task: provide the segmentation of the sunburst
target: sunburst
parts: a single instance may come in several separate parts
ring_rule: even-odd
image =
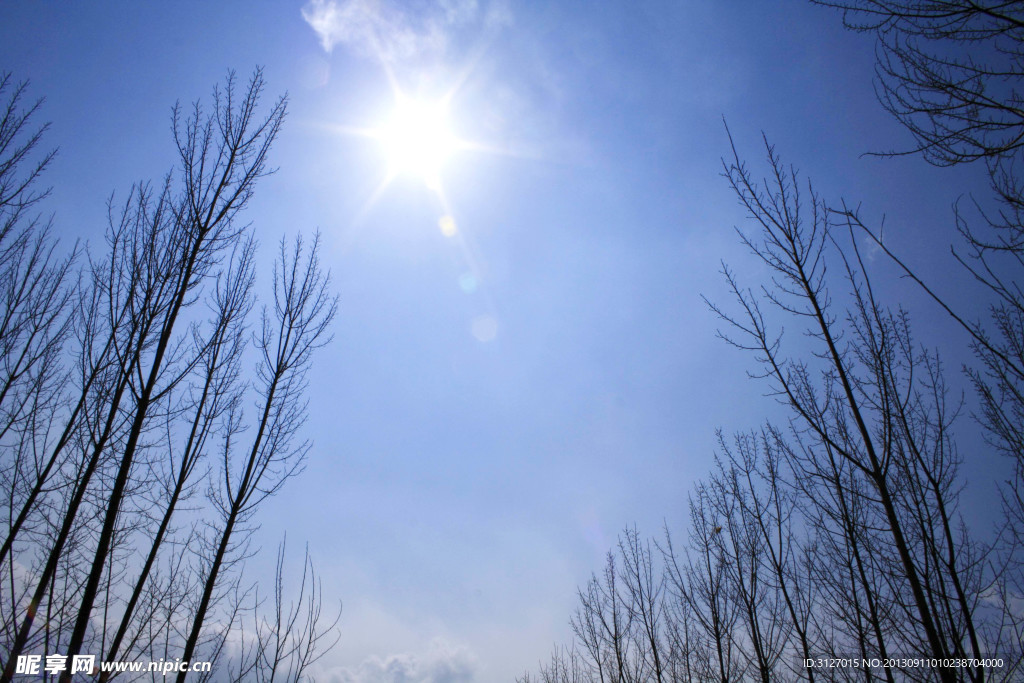
[[[432,101],[416,99],[398,94],[394,109],[385,124],[373,130],[373,136],[382,143],[388,161],[390,178],[405,175],[421,179],[427,186],[436,190],[440,188],[440,175],[444,166],[463,144],[452,132],[449,121],[447,100]]]

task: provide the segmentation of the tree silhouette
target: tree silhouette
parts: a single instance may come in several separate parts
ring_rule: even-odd
[[[176,106],[171,117],[178,164],[160,183],[137,183],[120,204],[110,200],[104,253],[87,253],[75,283],[69,272],[77,253],[59,261],[45,227],[25,213],[46,195],[33,187],[53,155],[32,156],[44,130],[30,128],[39,104],[24,108],[24,87],[0,80],[8,104],[0,131],[0,188],[4,225],[0,265],[14,285],[6,302],[14,325],[1,331],[9,391],[0,394],[5,427],[0,439],[7,528],[0,555],[4,576],[3,681],[12,680],[18,655],[36,648],[68,655],[60,680],[72,680],[71,659],[83,653],[114,659],[218,659],[246,613],[259,608],[240,575],[241,561],[255,551],[250,546],[257,506],[301,469],[310,445],[299,436],[305,413],[305,377],[314,351],[326,343],[336,304],[318,257],[319,241],[281,245],[273,276],[273,303],[264,307],[254,335],[248,329],[256,303],[252,228],[240,220],[260,178],[271,172],[267,157],[284,119],[287,101],[281,97],[260,113],[264,82],[259,70],[242,86],[232,72],[206,105]],[[297,682],[334,625],[322,620],[320,591],[307,556],[298,606],[283,608],[279,559],[274,621],[260,621],[251,662],[237,661],[237,668],[267,680],[276,672]]]
[[[691,493],[688,541],[679,545],[666,531],[658,568],[635,530],[626,530],[601,579],[591,579],[572,624],[579,645],[561,650],[547,671],[583,671],[592,680],[629,681],[926,680],[945,681],[1015,680],[1022,662],[1019,627],[1008,606],[1013,593],[990,548],[973,538],[957,511],[963,480],[953,427],[957,410],[949,404],[939,357],[915,341],[908,312],[884,306],[866,268],[848,212],[834,212],[766,142],[767,179],[759,183],[736,151],[724,164],[725,174],[754,228],[740,231],[741,239],[770,274],[757,289],[745,287],[728,267],[722,268],[735,300],[733,307],[709,304],[723,322],[722,339],[755,358],[757,370],[750,374],[789,410],[790,420],[727,440],[720,436],[716,470]],[[878,668],[807,669],[802,661],[824,656],[879,659]],[[939,661],[931,668],[907,668],[887,663],[888,657]]]
[[[955,218],[963,246],[953,250],[969,281],[978,282],[991,298],[987,321],[953,310],[947,303],[867,226],[856,212],[844,206],[841,211],[848,223],[867,235],[971,335],[977,365],[967,371],[980,399],[979,419],[987,432],[989,444],[1013,463],[1014,475],[1004,488],[1004,505],[1007,521],[1001,552],[1007,579],[1017,595],[1024,593],[1024,572],[1019,555],[1024,539],[1024,299],[1020,290],[1024,261],[1024,187],[1019,176],[1024,130],[1020,93],[1024,83],[1024,13],[1020,3],[958,0],[909,2],[905,0],[814,0],[819,4],[842,9],[845,24],[856,30],[874,33],[878,39],[877,92],[884,107],[914,136],[917,146],[901,153],[919,153],[932,164],[947,165],[983,162],[992,192],[991,197],[955,203]],[[1019,631],[1024,629],[1020,615],[1009,609],[1007,616]]]

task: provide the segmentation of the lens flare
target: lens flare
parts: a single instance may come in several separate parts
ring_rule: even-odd
[[[449,214],[444,214],[439,220],[439,227],[442,234],[446,237],[454,237],[457,233],[457,228],[453,217]]]

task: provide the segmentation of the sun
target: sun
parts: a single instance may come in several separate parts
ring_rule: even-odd
[[[459,142],[449,126],[447,102],[419,100],[402,96],[397,98],[396,105],[389,119],[377,129],[376,134],[383,146],[388,160],[390,176],[407,175],[422,179],[429,187],[438,187],[441,169],[459,147]]]

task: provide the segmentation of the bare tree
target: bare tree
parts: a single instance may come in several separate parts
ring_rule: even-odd
[[[2,332],[12,391],[0,397],[6,427],[0,425],[7,534],[0,552],[3,581],[3,681],[11,680],[17,656],[31,646],[72,655],[99,651],[109,660],[138,656],[191,659],[201,643],[209,661],[216,661],[248,612],[263,614],[239,570],[246,555],[257,506],[300,470],[310,445],[297,435],[304,421],[305,377],[313,352],[325,343],[336,306],[318,258],[318,239],[307,249],[299,238],[290,251],[282,241],[273,284],[274,305],[264,311],[249,353],[247,319],[254,306],[254,241],[248,226],[238,221],[260,178],[270,172],[266,157],[286,115],[284,97],[260,114],[264,79],[259,71],[241,88],[232,73],[214,93],[209,113],[198,102],[186,113],[176,105],[172,118],[179,165],[160,184],[138,183],[120,205],[110,201],[105,255],[87,258],[75,290],[67,282],[72,257],[58,260],[44,229],[24,213],[44,196],[33,184],[52,156],[46,155],[18,176],[40,138],[28,125],[37,108],[22,109],[23,88],[13,89],[0,130],[0,149],[14,161],[0,164],[0,209],[15,246],[0,252],[0,266],[27,283],[8,300],[16,326]],[[333,625],[322,621],[321,592],[307,555],[298,606],[286,609],[279,576],[274,618],[259,623],[254,674],[268,681],[277,676],[297,683],[330,641]],[[244,406],[255,399],[258,414],[251,420]],[[59,676],[67,682],[75,674],[68,665]],[[0,95],[11,88],[9,77],[2,78]],[[245,372],[253,354],[254,373]]]
[[[711,502],[711,494],[706,484],[700,483],[690,498],[690,530],[688,546],[678,555],[668,531],[662,549],[665,565],[666,579],[675,600],[684,602],[686,606],[682,612],[692,618],[695,628],[688,634],[697,679],[727,683],[740,680],[743,674],[742,654],[737,647],[741,639],[737,627],[740,614],[722,534],[724,528]]]
[[[256,343],[260,358],[256,375],[259,381],[258,415],[253,439],[238,454],[236,444],[246,429],[238,402],[232,406],[221,450],[221,482],[210,493],[213,505],[221,519],[208,546],[203,592],[186,639],[182,659],[192,659],[215,594],[222,571],[244,556],[253,515],[261,502],[278,491],[285,482],[301,468],[309,447],[307,441],[295,442],[295,437],[305,418],[305,378],[313,351],[327,342],[326,330],[336,311],[336,300],[328,294],[328,281],[319,267],[317,240],[305,254],[301,238],[297,238],[291,252],[282,239],[279,260],[275,268],[273,313],[264,312]],[[186,672],[182,672],[177,680],[182,683]]]
[[[1017,663],[1012,630],[999,623],[1001,615],[982,606],[993,585],[986,547],[971,539],[958,513],[960,459],[952,430],[959,406],[949,405],[938,356],[914,343],[907,313],[883,307],[863,264],[847,214],[830,213],[813,189],[805,206],[795,171],[784,166],[766,142],[770,180],[758,184],[736,153],[725,165],[726,175],[759,230],[740,236],[774,275],[757,295],[725,270],[739,313],[712,306],[727,325],[722,336],[735,346],[754,353],[761,369],[755,373],[793,414],[787,432],[771,426],[721,445],[717,471],[691,494],[689,542],[678,551],[668,533],[662,547],[662,577],[656,578],[649,552],[634,529],[620,539],[619,556],[609,553],[603,580],[591,579],[572,623],[593,680],[644,680],[771,681],[785,679],[980,681],[1013,677]],[[819,655],[980,660],[996,651],[1009,665],[1001,670],[979,664],[915,671],[890,668],[816,672],[782,662],[788,656],[804,659]],[[809,343],[795,344],[772,328],[794,320]]]
[[[981,366],[970,373],[982,399],[982,418],[993,438],[993,445],[1014,458],[1019,468],[1024,455],[1021,438],[1022,426],[1021,384],[1024,379],[1024,356],[1020,352],[1024,329],[1024,304],[1019,293],[1019,275],[1024,254],[1024,187],[1016,174],[1024,149],[1024,117],[1020,92],[1024,82],[1024,9],[1016,2],[960,0],[812,0],[842,10],[845,24],[855,30],[875,33],[879,43],[877,75],[878,95],[884,107],[915,136],[918,146],[901,154],[919,153],[932,164],[949,165],[981,161],[986,164],[995,202],[994,209],[977,200],[973,219],[957,204],[956,221],[968,250],[957,256],[971,278],[977,280],[994,296],[990,326],[958,315],[936,298],[972,335]],[[865,230],[855,212],[843,207],[842,212]],[[1020,514],[1019,501],[1011,500],[1014,517]],[[930,288],[907,268],[908,273],[935,296]],[[1019,498],[1014,487],[1011,498]]]
[[[772,334],[760,300],[725,272],[742,312],[738,318],[715,308],[737,336],[725,336],[736,346],[755,351],[775,394],[794,411],[794,431],[803,444],[804,466],[827,474],[838,460],[849,469],[849,476],[832,477],[832,486],[866,509],[867,529],[879,529],[899,560],[884,569],[895,603],[911,626],[899,645],[908,649],[921,641],[930,657],[983,657],[974,611],[982,587],[975,554],[961,529],[956,512],[959,460],[950,431],[955,412],[948,411],[938,358],[914,345],[906,312],[890,312],[879,303],[853,239],[841,249],[824,203],[811,189],[808,209],[803,206],[795,172],[784,167],[771,147],[767,146],[771,180],[759,187],[735,152],[725,172],[741,201],[761,229],[757,236],[742,236],[745,243],[776,275],[772,287],[765,287],[763,299],[784,315],[806,323],[805,331],[819,346],[813,357],[793,361],[784,354],[782,336]],[[847,310],[837,313],[827,273],[836,266],[850,288]],[[969,671],[972,680],[983,680],[986,672],[977,667]],[[937,673],[946,682],[958,676],[947,668]]]
[[[661,682],[667,679],[663,637],[664,621],[663,610],[664,577],[656,570],[651,542],[642,540],[635,527],[626,529],[620,537],[619,548],[631,621],[636,625],[634,638],[636,650],[643,663],[641,678]]]
[[[308,669],[336,644],[339,637],[334,629],[342,615],[340,609],[333,618],[324,613],[322,586],[306,548],[302,574],[295,599],[286,604],[285,565],[286,542],[279,545],[272,600],[268,615],[257,615],[254,631],[254,640],[251,656],[238,658],[240,669],[234,680],[254,680],[260,683],[299,683],[305,679]]]
[[[37,189],[39,179],[56,154],[38,150],[47,125],[36,127],[34,121],[42,102],[25,103],[27,83],[15,84],[10,73],[0,74],[0,99],[3,107],[0,119],[0,315],[0,446],[3,450],[0,477],[7,527],[0,550],[0,566],[4,565],[16,537],[56,466],[56,460],[46,458],[52,423],[62,411],[61,385],[66,371],[60,359],[72,318],[68,315],[73,293],[70,272],[76,253],[59,258],[56,242],[49,237],[50,225],[31,213],[49,192]]]
[[[574,645],[570,647],[555,647],[548,663],[540,663],[538,676],[534,677],[528,672],[516,679],[516,683],[588,683],[594,679],[586,674],[586,670],[579,652]]]
[[[846,26],[878,36],[877,94],[883,105],[916,139],[912,149],[882,154],[919,154],[935,165],[984,162],[995,200],[956,206],[956,221],[967,250],[954,252],[968,279],[980,283],[993,299],[988,321],[976,321],[953,310],[876,236],[876,242],[971,335],[979,364],[968,372],[981,400],[978,413],[993,449],[1012,458],[1017,474],[1005,489],[1007,523],[1002,546],[995,548],[975,540],[958,513],[962,461],[953,430],[963,406],[949,398],[940,357],[914,340],[909,313],[887,306],[871,280],[854,236],[874,233],[845,204],[833,210],[768,146],[768,180],[758,183],[734,149],[724,172],[757,229],[741,232],[742,240],[771,273],[759,289],[746,289],[727,267],[724,272],[738,305],[732,312],[713,305],[725,323],[725,339],[755,356],[759,370],[754,373],[791,412],[790,424],[720,442],[719,470],[692,495],[689,543],[678,551],[667,536],[664,551],[666,669],[674,680],[1016,680],[1021,666],[1024,522],[1024,306],[1020,278],[1024,261],[1024,186],[1017,174],[1024,144],[1021,92],[1024,68],[1024,7],[1018,2],[959,0],[812,0],[842,10]],[[1004,668],[814,670],[782,664],[790,653],[803,659],[817,654],[874,657],[913,655],[937,658],[1004,657]]]
[[[741,618],[746,634],[748,657],[759,680],[766,681],[778,679],[784,652],[788,649],[804,658],[811,657],[809,622],[810,588],[797,571],[793,520],[797,501],[780,476],[780,461],[775,440],[777,436],[769,427],[761,436],[745,433],[738,434],[730,446],[719,432],[720,458],[711,479],[712,501],[723,522],[729,568],[741,609]],[[792,639],[796,647],[786,648]]]
[[[1007,522],[1001,550],[1003,568],[993,592],[1024,595],[1024,567],[1020,558],[1024,545],[1024,351],[1024,300],[1020,290],[1024,251],[1024,184],[1018,176],[1024,145],[1021,90],[1024,85],[1024,7],[1015,2],[962,0],[813,0],[819,4],[841,9],[847,27],[876,34],[878,42],[877,91],[881,103],[915,138],[917,145],[903,154],[920,153],[927,161],[940,165],[984,162],[992,191],[991,197],[954,205],[955,221],[964,246],[953,250],[969,281],[976,281],[989,296],[988,320],[978,320],[953,310],[935,291],[882,242],[881,236],[864,224],[856,212],[843,205],[838,211],[849,224],[870,235],[885,252],[972,336],[977,365],[967,371],[981,401],[976,416],[987,431],[989,446],[1011,459],[1015,474],[1003,489]],[[1017,641],[1024,635],[1022,617],[1005,602],[1004,616],[1015,625]]]
[[[981,159],[1009,159],[1024,145],[1024,125],[1019,88],[1024,77],[1024,9],[1018,3],[1001,0],[811,0],[816,4],[841,9],[845,26],[854,30],[874,33],[878,39],[877,92],[882,105],[914,135],[918,146],[909,153],[921,152],[932,164],[948,165]]]
[[[631,633],[634,628],[632,616],[624,597],[618,563],[615,554],[609,550],[601,579],[593,575],[585,590],[578,591],[580,603],[571,621],[572,628],[588,657],[591,677],[602,682],[624,683],[636,680],[632,675],[635,657],[632,647]]]

